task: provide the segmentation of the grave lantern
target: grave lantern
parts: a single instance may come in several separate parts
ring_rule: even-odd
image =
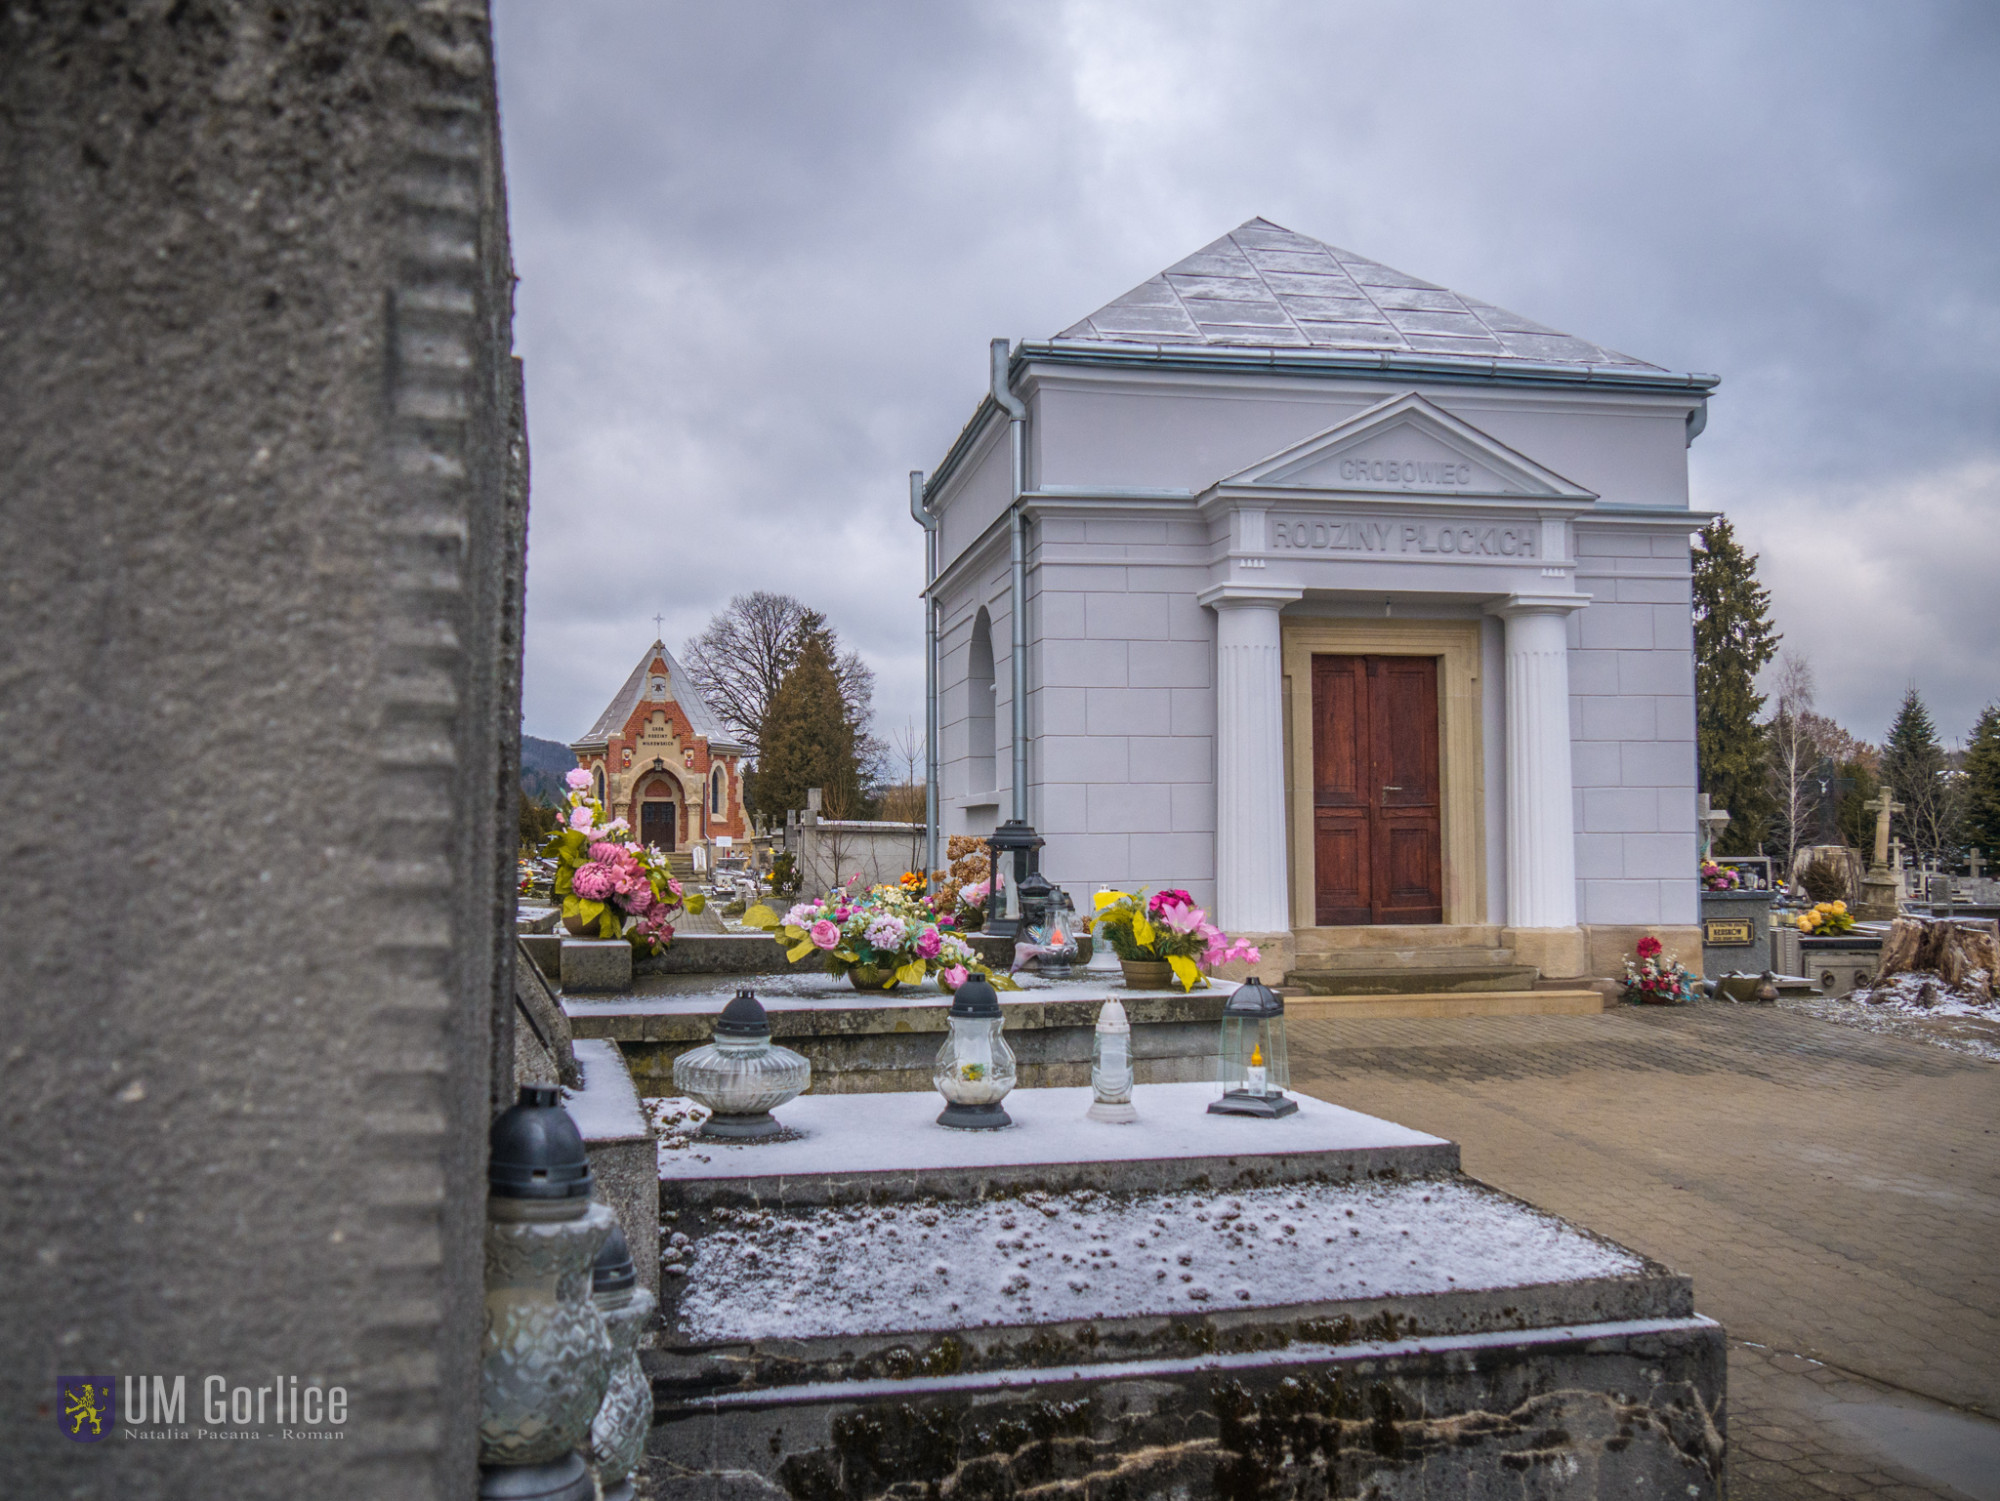
[[[958,988],[947,1016],[949,1029],[934,1066],[933,1081],[947,1103],[937,1123],[958,1129],[987,1130],[1011,1126],[1011,1119],[999,1103],[1013,1088],[1017,1075],[1014,1055],[1002,1035],[1003,1015],[995,990],[983,976],[972,975]]]
[[[726,1006],[715,1026],[712,1043],[677,1057],[672,1068],[675,1089],[713,1112],[698,1134],[710,1138],[751,1140],[775,1136],[784,1129],[769,1112],[799,1096],[811,1083],[811,1066],[806,1057],[772,1042],[767,1013],[750,990],[742,988]]]
[[[638,1286],[636,1271],[622,1229],[614,1227],[599,1251],[593,1267],[592,1298],[604,1320],[613,1349],[611,1374],[605,1397],[590,1428],[590,1460],[605,1501],[631,1501],[635,1493],[630,1476],[642,1456],[654,1409],[650,1383],[639,1362],[635,1344],[656,1310],[657,1300],[649,1290]]]
[[[1207,1107],[1210,1113],[1276,1118],[1297,1111],[1297,1103],[1285,1095],[1289,1080],[1282,998],[1254,978],[1239,985],[1224,1005],[1221,1033],[1219,1079],[1220,1097]]]
[[[592,1175],[580,1134],[552,1085],[525,1085],[516,1104],[495,1120],[490,1132],[488,1221],[485,1244],[486,1328],[481,1352],[480,1496],[491,1501],[591,1501],[597,1492],[580,1450],[587,1441],[610,1378],[612,1345],[590,1293],[592,1261],[617,1222],[610,1208],[592,1201]]]
[[[1094,1033],[1091,1075],[1093,1099],[1087,1113],[1090,1119],[1114,1123],[1129,1123],[1138,1119],[1132,1100],[1134,1077],[1131,1056],[1131,1028],[1121,1003],[1111,998],[1100,1008]]]
[[[1024,911],[1011,918],[1005,915],[1005,895],[1000,879],[1004,861],[1011,857],[1012,867],[1011,881],[1018,899],[1025,895],[1023,888],[1031,870],[1039,869],[1034,855],[1046,842],[1024,821],[1011,819],[1000,825],[988,838],[989,868],[988,912],[984,928],[986,934],[1013,940],[1028,922]]]

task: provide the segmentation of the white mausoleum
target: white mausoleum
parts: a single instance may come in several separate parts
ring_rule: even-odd
[[[920,495],[934,533],[940,819],[944,833],[982,833],[1022,815],[1046,838],[1043,870],[1082,899],[1099,884],[1188,887],[1230,931],[1261,935],[1270,972],[1325,945],[1504,947],[1548,977],[1610,973],[1642,931],[1694,948],[1697,911],[1691,564],[1687,454],[1716,378],[1668,372],[1259,220],[1254,219],[1049,340],[996,348],[995,384]]]

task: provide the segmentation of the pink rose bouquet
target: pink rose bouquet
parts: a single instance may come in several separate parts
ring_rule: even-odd
[[[673,940],[673,918],[682,911],[701,912],[704,898],[684,893],[669,871],[666,855],[654,847],[635,843],[628,820],[606,817],[605,809],[591,794],[591,773],[579,767],[566,774],[569,808],[564,820],[539,853],[557,864],[551,893],[562,902],[562,925],[575,936],[625,939],[641,954],[657,954]]]

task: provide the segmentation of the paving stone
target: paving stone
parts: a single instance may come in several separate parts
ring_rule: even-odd
[[[1692,1274],[1698,1306],[1730,1331],[1731,1501],[1859,1496],[1890,1501],[1958,1496],[1940,1483],[1899,1468],[1823,1417],[1829,1402],[1927,1399],[1993,1418],[2000,1410],[2000,1192],[2000,1065],[1905,1039],[1862,1032],[1783,1008],[1621,1008],[1596,1016],[1296,1021],[1289,1029],[1293,1075],[1300,1089],[1461,1142],[1466,1171]]]

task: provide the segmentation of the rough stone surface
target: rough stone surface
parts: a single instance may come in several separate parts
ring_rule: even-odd
[[[1024,991],[1003,993],[1006,1038],[1017,1059],[1020,1088],[1088,1085],[1096,1017],[1105,999],[1119,997],[1131,1022],[1134,1075],[1139,1084],[1201,1081],[1215,1077],[1222,1005],[1232,986],[1225,982],[1197,992],[1127,992],[1117,983],[1082,979],[1054,985],[1026,978]],[[950,997],[932,983],[875,997],[817,973],[745,978],[767,1008],[774,1040],[803,1054],[813,1066],[812,1093],[863,1093],[932,1089],[932,1068],[945,1034]],[[571,999],[565,1004],[576,1036],[616,1039],[644,1095],[671,1096],[673,1059],[709,1041],[717,1017],[737,986],[709,976],[654,977],[618,1000]]]
[[[0,776],[6,869],[55,871],[117,922],[27,920],[7,924],[0,959],[24,1004],[9,1009],[0,1231],[10,1310],[0,1325],[0,1438],[10,1495],[142,1501],[179,1496],[462,1497],[474,1483],[485,1131],[494,1087],[512,1084],[512,866],[525,464],[488,22],[481,4],[250,7],[19,6],[0,19],[0,573]],[[66,1443],[54,1415],[61,1373],[226,1373],[243,1382],[283,1370],[347,1385],[353,1412],[343,1443]],[[99,767],[82,795],[69,768]]]
[[[640,1104],[615,1044],[586,1041],[576,1047],[579,1085],[566,1092],[565,1105],[582,1134],[595,1181],[595,1197],[615,1209],[624,1232],[642,1285],[655,1294],[659,1292],[660,1189],[653,1129]]]
[[[562,941],[560,956],[560,982],[564,991],[591,992],[622,991],[629,988],[632,980],[633,952],[630,944],[622,939],[583,939],[567,938]]]

